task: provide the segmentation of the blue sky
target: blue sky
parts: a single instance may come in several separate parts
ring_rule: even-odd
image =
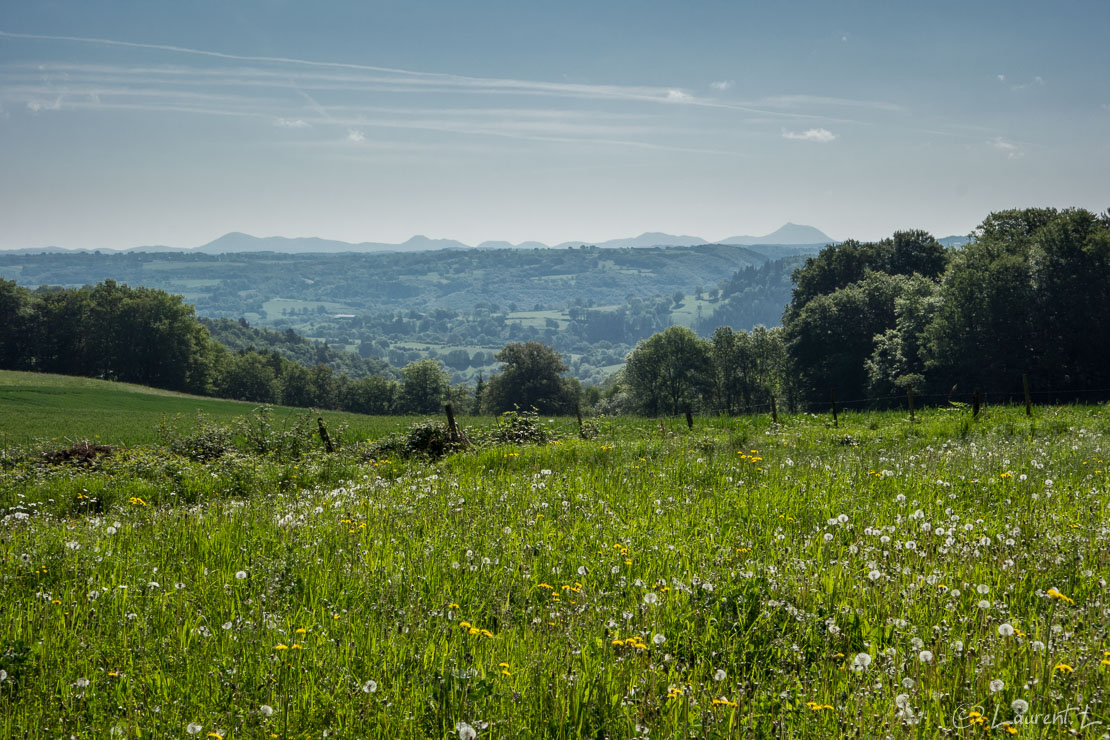
[[[476,243],[485,240],[597,241],[655,230],[710,238],[767,233],[788,221],[815,225],[836,238],[876,239],[902,228],[925,228],[939,236],[967,233],[991,210],[1038,205],[1079,206],[1101,211],[1110,206],[1110,44],[1110,2],[649,2],[290,2],[251,0],[177,3],[143,1],[6,3],[0,11],[0,249],[54,245],[70,247],[197,246],[230,231],[362,241],[401,241],[416,233]]]

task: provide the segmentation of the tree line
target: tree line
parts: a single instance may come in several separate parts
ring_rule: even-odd
[[[954,396],[968,400],[978,389],[997,398],[1021,398],[1024,380],[1058,400],[1099,400],[1110,398],[1110,215],[1075,209],[1038,208],[991,213],[977,228],[966,246],[948,249],[923,230],[902,231],[876,243],[850,240],[823,250],[792,273],[793,291],[779,328],[739,332],[720,327],[708,340],[675,326],[638,344],[602,399],[612,407],[649,414],[675,414],[687,409],[730,413],[757,406],[766,411],[772,396],[793,409],[827,404],[834,396],[854,404],[881,406],[899,402],[909,390],[941,402]]]
[[[537,341],[510,342],[494,356],[502,370],[471,385],[454,383],[438,360],[413,361],[398,372],[378,359],[358,378],[307,357],[249,346],[231,350],[216,341],[180,296],[108,282],[79,289],[41,288],[32,292],[0,279],[0,367],[107,378],[181,391],[261,402],[379,414],[437,413],[448,400],[462,413],[497,413],[517,406],[555,415],[583,409],[606,413],[679,414],[687,411],[731,414],[768,409],[774,400],[793,410],[826,403],[834,393],[843,402],[886,405],[911,388],[920,395],[946,398],[980,389],[996,396],[1019,397],[1023,378],[1065,400],[1110,399],[1110,215],[1083,210],[1043,208],[1005,211],[989,214],[964,247],[947,248],[923,230],[901,231],[879,242],[850,241],[827,247],[792,272],[793,290],[780,327],[740,330],[718,325],[708,338],[674,325],[641,340],[627,356],[625,366],[601,386],[585,387],[567,375],[567,360],[552,347]]]

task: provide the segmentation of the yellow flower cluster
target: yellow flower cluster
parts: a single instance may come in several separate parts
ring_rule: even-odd
[[[1061,600],[1069,604],[1075,604],[1074,600],[1068,597],[1060,592],[1055,588],[1051,588],[1046,591],[1046,594],[1050,597],[1056,599]]]
[[[611,642],[612,645],[618,647],[628,647],[640,650],[644,650],[648,648],[641,638],[636,636],[632,636],[624,640],[616,639]]]
[[[494,634],[487,629],[477,628],[467,621],[462,621],[460,624],[460,628],[466,630],[467,634],[473,636],[480,636],[488,638],[493,638]]]
[[[834,710],[834,707],[830,705],[823,705],[817,702],[810,701],[805,704],[810,710],[814,712],[818,712],[824,710]]]

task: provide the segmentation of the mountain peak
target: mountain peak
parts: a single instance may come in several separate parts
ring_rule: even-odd
[[[776,245],[827,244],[836,241],[815,227],[788,222],[772,233],[762,236],[735,236],[722,239],[719,243],[726,244],[734,244],[747,246],[772,244]]]

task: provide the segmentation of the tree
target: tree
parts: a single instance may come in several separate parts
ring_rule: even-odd
[[[650,416],[661,414],[679,414],[697,407],[712,395],[712,367],[709,344],[686,327],[673,326],[640,342],[628,357],[625,370],[630,394],[637,409]]]
[[[229,355],[221,373],[217,387],[219,394],[223,397],[263,403],[277,403],[280,397],[280,387],[273,370],[267,362],[267,357],[254,352]]]
[[[409,364],[401,371],[402,385],[400,396],[400,412],[405,413],[437,413],[448,395],[450,387],[450,377],[437,360],[423,359]]]
[[[493,414],[511,410],[517,406],[524,409],[534,408],[541,414],[567,414],[572,413],[578,400],[580,389],[574,382],[562,375],[569,370],[560,354],[550,347],[535,341],[519,343],[510,343],[495,355],[495,359],[503,364],[501,372],[491,377],[484,391],[484,408]]]

